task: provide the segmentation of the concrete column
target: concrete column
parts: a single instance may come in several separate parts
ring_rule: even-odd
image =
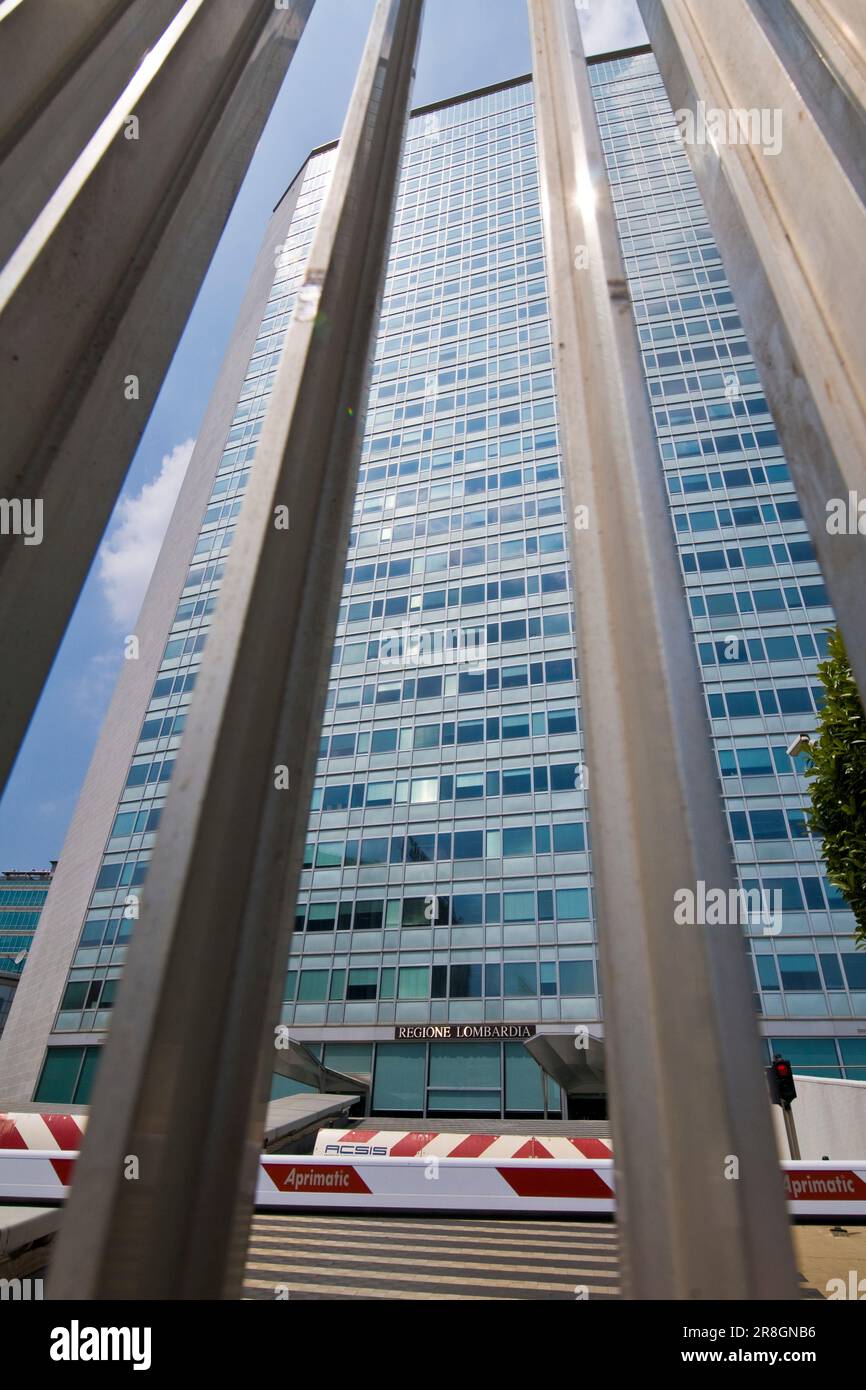
[[[51,1277],[48,1296],[58,1298],[237,1297],[240,1289],[278,1020],[357,477],[371,362],[422,9],[417,0],[378,0],[324,203],[295,304],[152,859],[116,1010],[95,1086],[92,1114]],[[132,1153],[140,1159],[139,1181],[124,1180],[124,1159]]]
[[[4,506],[0,552],[0,647],[16,654],[0,689],[0,786],[5,781],[164,376],[267,116],[311,9],[312,0],[294,0],[287,10],[267,0],[154,0],[132,4],[86,3],[66,6],[38,0],[15,7],[2,22],[0,58],[23,109],[0,103],[0,170],[10,205],[0,224],[0,243],[10,253],[0,272],[0,416],[3,422],[0,493]],[[66,14],[56,35],[51,26],[60,10]]]
[[[660,462],[576,11],[572,0],[529,0],[539,163],[566,492],[569,504],[582,713],[588,752],[593,871],[598,910],[606,1063],[613,1128],[618,1216],[627,1296],[645,1299],[749,1299],[794,1297],[796,1285],[741,928],[677,924],[674,910],[681,890],[733,888],[731,856]]]
[[[274,278],[274,248],[286,239],[303,179],[302,169],[276,209],[268,225],[160,552],[135,628],[139,643],[139,659],[123,662],[68,832],[0,1044],[0,1109],[16,1110],[33,1099],[48,1044],[102,1045],[104,1035],[51,1035],[95,882],[177,608],[257,336]]]
[[[835,609],[862,697],[866,698],[866,336],[863,332],[866,226],[866,14],[857,0],[797,0],[780,8],[773,0],[727,0],[723,6],[695,0],[639,0],[641,13],[674,111],[680,114],[686,149],[718,244]]]

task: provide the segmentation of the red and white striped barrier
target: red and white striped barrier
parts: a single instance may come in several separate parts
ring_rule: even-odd
[[[369,1127],[343,1130],[323,1129],[317,1133],[314,1155],[318,1157],[393,1157],[483,1158],[487,1160],[516,1159],[551,1159],[572,1161],[576,1158],[609,1159],[613,1155],[609,1141],[592,1137],[583,1138],[438,1132],[429,1130],[402,1131],[380,1130]]]
[[[612,1161],[512,1159],[502,1163],[478,1158],[398,1157],[361,1158],[350,1163],[335,1159],[310,1159],[276,1155],[262,1157],[255,1201],[259,1208],[334,1207],[360,1209],[401,1209],[515,1213],[528,1212],[607,1214],[614,1210]]]
[[[256,1192],[256,1207],[263,1209],[331,1208],[335,1209],[498,1212],[508,1214],[535,1212],[608,1216],[615,1211],[613,1162],[609,1159],[587,1160],[509,1159],[501,1162],[482,1158],[395,1157],[327,1158],[262,1154]],[[866,1220],[866,1160],[852,1162],[785,1162],[781,1168],[791,1216]],[[70,1151],[19,1149],[0,1150],[0,1200],[39,1204],[62,1202],[67,1196],[77,1154]]]
[[[21,1148],[0,1150],[0,1201],[30,1202],[38,1204],[62,1202],[68,1194],[77,1153],[68,1151],[50,1151]]]
[[[0,1150],[79,1150],[87,1120],[87,1114],[19,1112],[0,1112]]]

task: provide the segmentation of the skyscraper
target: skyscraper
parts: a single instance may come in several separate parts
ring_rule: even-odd
[[[0,1034],[2,1034],[14,994],[32,943],[53,872],[53,868],[46,870],[8,870],[0,873]]]
[[[602,1036],[587,803],[573,643],[570,587],[530,80],[522,79],[415,112],[409,128],[367,418],[364,449],[282,1020],[332,1068],[370,1077],[373,1112],[419,1116],[562,1114],[581,1106],[603,1085],[574,1042],[575,1027]],[[726,278],[652,54],[643,48],[591,61],[596,102],[635,315],[741,887],[762,892],[768,910],[746,924],[764,1033],[801,1071],[866,1077],[866,963],[851,945],[852,917],[830,887],[806,824],[803,770],[786,748],[813,725],[820,693],[816,670],[833,615]],[[171,772],[289,315],[333,159],[333,146],[312,152],[273,215],[137,630],[141,655],[124,669],[44,913],[43,952],[28,965],[0,1057],[6,1096],[56,1103],[86,1100]],[[525,1042],[559,1040],[560,1062],[546,1084]]]

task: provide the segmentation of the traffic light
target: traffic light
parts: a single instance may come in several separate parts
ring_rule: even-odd
[[[795,1098],[797,1094],[790,1062],[778,1055],[773,1058],[771,1066],[767,1068],[767,1075],[773,1103],[788,1107]]]

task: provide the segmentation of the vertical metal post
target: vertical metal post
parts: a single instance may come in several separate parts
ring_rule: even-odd
[[[684,142],[736,299],[846,644],[861,695],[866,699],[866,336],[863,332],[866,224],[866,14],[849,0],[795,0],[782,8],[773,0],[727,0],[723,7],[698,0],[639,0],[641,13],[673,108],[681,117]]]
[[[378,0],[322,211],[299,289],[163,817],[113,1021],[96,1082],[92,1113],[49,1284],[52,1298],[171,1298],[236,1297],[240,1290],[278,1019],[353,505],[372,353],[422,10],[417,0]],[[128,1155],[138,1158],[138,1180],[123,1176]]]
[[[791,1103],[787,1102],[782,1106],[784,1122],[791,1160],[799,1160],[801,1156]]]
[[[794,1270],[740,926],[676,925],[675,894],[705,885],[726,890],[734,883],[717,778],[609,188],[573,0],[529,0],[542,202],[566,491],[570,504],[582,711],[591,773],[589,788],[605,1014],[605,1041],[626,1291],[634,1298],[783,1298],[795,1296]]]
[[[6,259],[0,270],[0,497],[4,505],[0,552],[0,649],[11,654],[0,690],[0,788],[5,781],[192,305],[314,0],[292,0],[288,7],[263,0],[87,0],[68,6],[52,0],[28,0],[0,16],[0,252]]]

